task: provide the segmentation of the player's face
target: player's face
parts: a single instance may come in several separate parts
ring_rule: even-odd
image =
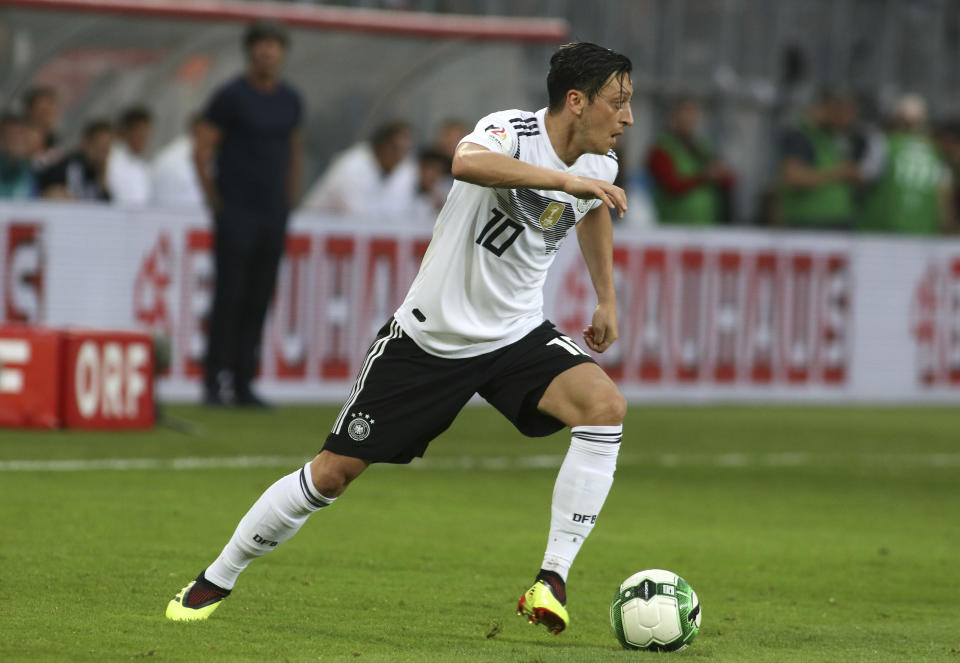
[[[632,83],[628,75],[617,76],[616,74],[611,77],[592,102],[585,108],[584,117],[591,152],[603,154],[614,148],[618,136],[623,133],[625,127],[634,124],[630,103],[633,92]]]

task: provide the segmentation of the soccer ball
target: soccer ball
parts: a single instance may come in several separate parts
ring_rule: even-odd
[[[685,648],[695,637],[699,631],[701,620],[701,610],[697,595],[684,579],[669,571],[658,569],[640,571],[626,579],[617,590],[610,607],[610,619],[615,635],[622,646],[627,649],[639,649],[673,651]]]

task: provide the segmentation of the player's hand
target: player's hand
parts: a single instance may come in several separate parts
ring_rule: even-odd
[[[618,337],[617,314],[615,306],[601,304],[596,307],[593,315],[592,324],[587,326],[583,331],[583,338],[590,349],[601,354],[614,343]]]
[[[607,182],[595,179],[577,176],[571,176],[564,185],[563,191],[580,199],[600,199],[607,207],[615,210],[619,218],[622,218],[627,209],[626,195],[623,189]]]

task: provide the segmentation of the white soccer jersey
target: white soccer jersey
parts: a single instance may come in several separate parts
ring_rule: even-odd
[[[582,200],[560,191],[488,188],[456,180],[436,222],[432,238],[416,278],[395,316],[402,328],[424,351],[440,357],[461,358],[488,353],[518,340],[543,322],[542,288],[546,274],[563,239],[583,216],[602,202],[598,199]],[[569,168],[556,154],[547,135],[544,121],[545,109],[532,113],[515,109],[493,113],[480,120],[473,131],[461,141],[474,143],[534,165],[612,182],[619,167],[612,151],[606,155],[584,154]]]

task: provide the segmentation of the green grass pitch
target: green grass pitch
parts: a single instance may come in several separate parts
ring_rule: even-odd
[[[249,567],[231,597],[206,624],[169,624],[162,615],[168,599],[218,554],[242,514],[265,487],[318,449],[336,411],[332,408],[289,407],[265,414],[178,407],[170,412],[197,425],[194,435],[161,427],[143,434],[0,432],[0,661],[234,661],[576,663],[660,660],[656,654],[620,650],[608,624],[608,604],[619,582],[637,570],[659,567],[678,572],[697,590],[703,605],[703,630],[689,649],[665,656],[678,660],[747,662],[960,661],[960,410],[943,408],[637,407],[630,410],[616,482],[603,512],[568,581],[571,627],[556,638],[514,616],[515,602],[537,571],[545,542],[552,485],[568,434],[526,440],[488,407],[471,407],[431,448],[421,467],[372,467],[333,507],[314,515],[297,537]],[[49,461],[125,459],[106,470],[83,464],[49,465]],[[233,457],[258,457],[248,465],[220,466]]]

